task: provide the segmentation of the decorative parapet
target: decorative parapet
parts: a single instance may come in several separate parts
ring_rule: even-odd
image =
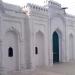
[[[49,8],[50,7],[52,7],[61,8],[61,4],[58,3],[54,1],[49,0],[51,1],[48,1]]]
[[[52,0],[48,1],[48,5],[49,13],[51,13],[51,16],[53,13],[53,15],[58,13],[61,14],[66,14],[65,9],[67,9],[67,7],[63,7],[62,9],[61,4],[57,3],[59,2],[54,1],[50,1]]]
[[[29,7],[31,11],[41,12],[46,13],[48,12],[48,9],[41,6],[36,5],[28,3],[26,7]]]

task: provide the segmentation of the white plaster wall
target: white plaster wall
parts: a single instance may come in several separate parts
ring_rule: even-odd
[[[44,48],[44,52],[43,50],[44,54],[44,61],[45,65],[43,66],[48,66],[48,62],[49,64],[48,59],[48,28],[47,30],[48,26],[48,12],[43,10],[43,7],[41,11],[41,7],[40,6],[40,10],[38,10],[38,6],[34,5],[32,5],[32,7],[30,7],[31,10],[29,14],[30,14],[29,17],[30,30],[31,34],[30,33],[31,37],[30,35],[31,39],[31,44],[30,42],[31,46],[31,62],[32,68],[36,68],[36,66],[39,62],[40,63],[39,59],[37,62],[36,59],[37,57],[38,59],[38,54],[36,57],[35,51],[36,43],[37,39],[36,41],[37,36],[36,38],[36,33],[40,32],[39,31],[43,34],[44,38],[44,46],[42,45],[40,45],[40,47],[43,46]],[[32,8],[33,6],[37,7],[37,10],[36,8]],[[40,39],[41,39],[41,38],[40,37]],[[41,56],[40,57],[41,59]],[[43,65],[41,65],[41,66],[42,66]],[[40,65],[40,64],[39,64],[39,65]]]
[[[44,66],[45,64],[45,60],[44,62],[45,55],[44,57],[45,53],[45,52],[44,48],[45,50],[44,45],[44,37],[42,32],[38,31],[36,34],[36,39],[35,37],[36,41],[35,40],[36,44],[35,42],[36,45],[34,46],[38,48],[38,54],[35,54],[35,58],[36,58],[35,61],[35,65],[36,67],[40,66]],[[34,52],[35,53],[35,49]]]
[[[6,36],[8,31],[11,32],[11,31],[17,33],[17,35],[18,39],[17,37],[18,42],[17,45],[18,43],[18,48],[15,50],[18,50],[18,53],[16,54],[15,53],[14,51],[14,55],[15,55],[18,57],[18,63],[16,64],[19,64],[15,66],[17,66],[16,70],[19,70],[26,68],[25,67],[25,60],[24,56],[25,58],[24,49],[25,51],[24,44],[24,28],[23,30],[24,26],[23,28],[24,24],[24,18],[18,18],[9,16],[11,15],[8,16],[4,14],[4,16],[2,18],[2,23],[1,27],[2,31],[1,30],[2,34],[2,41],[3,39],[2,46],[2,54],[3,54],[2,58],[3,60],[2,65],[3,69],[9,71],[10,70],[14,70],[16,69],[13,69],[13,65],[15,65],[15,61],[14,60],[16,60],[14,56],[13,58],[13,64],[10,65],[9,63],[11,63],[11,60],[9,60],[10,58],[8,56],[8,50],[7,45],[9,45],[9,41],[11,40],[12,42],[13,43],[14,43],[13,45],[15,46],[15,42],[13,42],[15,41],[11,39],[13,39],[15,38],[11,36]],[[9,68],[12,67],[11,69]]]
[[[52,36],[54,31],[57,31],[59,38],[61,38],[63,40],[58,43],[61,43],[60,48],[59,54],[60,62],[64,62],[68,61],[69,63],[72,54],[69,46],[70,44],[69,40],[70,42],[69,36],[70,34],[74,34],[73,35],[74,40],[73,41],[75,45],[75,26],[74,27],[75,20],[74,18],[69,16],[67,18],[72,20],[70,21],[66,19],[65,20],[66,16],[65,11],[62,9],[60,4],[54,2],[54,3],[51,2],[48,7],[49,7],[48,9],[46,8],[31,4],[29,4],[27,8],[28,8],[28,12],[24,12],[24,14],[22,13],[21,8],[19,9],[18,10],[16,6],[11,6],[13,8],[9,9],[10,5],[6,4],[3,6],[5,6],[7,10],[5,10],[3,9],[1,13],[0,11],[0,36],[1,34],[0,41],[0,67],[4,68],[2,69],[8,71],[14,70],[18,70],[33,69],[37,68],[37,66],[35,65],[41,66],[44,64],[44,66],[49,66],[53,64],[53,55]],[[14,52],[14,56],[11,60],[8,56],[8,46],[11,45],[13,46],[15,50]],[[40,54],[36,56],[35,53],[35,48],[37,44],[40,48]],[[15,34],[17,35],[13,35],[12,33],[10,33],[10,35],[9,36],[7,32],[13,32],[17,33]],[[43,36],[35,35],[39,32],[43,34]],[[74,47],[74,53],[73,57],[75,61],[75,46]],[[17,56],[18,63],[16,66],[16,57]],[[44,62],[43,64],[42,62],[43,61]],[[1,11],[2,7],[0,10]],[[17,40],[17,45],[16,43]],[[13,11],[11,11],[12,9]],[[38,42],[39,40],[39,44]],[[16,52],[17,50],[17,54]],[[42,59],[42,61],[40,60]],[[14,7],[14,10],[13,9]]]
[[[25,20],[24,25],[25,23],[24,28],[24,34],[25,38],[24,36],[25,43],[24,41],[25,45],[24,43],[25,49],[24,48],[25,51],[25,59],[26,69],[31,69],[31,47],[30,44],[31,36],[30,32],[31,34],[30,30],[30,26],[31,24],[29,19],[28,16],[23,20]]]
[[[18,63],[19,61],[19,59],[18,56],[19,58],[18,53],[18,38],[17,34],[13,31],[10,31],[6,33],[5,44],[5,48],[4,52],[6,53],[5,60],[6,58],[5,64],[6,62],[6,68],[9,70],[17,70],[17,66],[19,65]],[[13,57],[9,57],[8,55],[8,51],[9,47],[12,47],[13,49]],[[11,66],[12,66],[12,67],[11,68]]]
[[[54,31],[57,31],[58,34],[59,35],[59,37],[62,37],[62,41],[61,41],[61,44],[62,46],[59,47],[59,60],[60,62],[65,62],[66,61],[66,49],[65,48],[66,48],[66,43],[65,40],[67,40],[65,39],[65,27],[67,27],[65,26],[65,22],[63,21],[63,19],[61,19],[61,16],[56,16],[54,17],[50,20],[51,23],[50,23],[50,37],[51,37],[51,40],[50,41],[51,43],[50,44],[51,44],[51,49],[50,50],[52,50],[51,53],[52,53],[52,55],[53,55],[53,49],[52,48],[53,46],[52,45],[53,43],[52,43],[52,36]],[[51,56],[52,57],[51,60],[52,61],[53,56]],[[60,47],[62,47],[61,49]],[[62,35],[60,36],[60,35]],[[62,50],[60,51],[60,50]],[[60,34],[61,33],[61,34]]]
[[[66,62],[67,61],[67,50],[66,50],[66,19],[65,19],[65,16],[66,14],[65,14],[65,10],[61,8],[61,4],[58,3],[53,1],[49,1],[48,6],[49,8],[48,8],[48,12],[49,14],[48,15],[49,15],[49,28],[51,29],[49,31],[50,34],[49,35],[50,35],[50,43],[49,44],[50,44],[49,49],[50,49],[50,63],[53,64],[53,48],[52,48],[53,47],[52,44],[53,44],[52,42],[54,42],[52,41],[52,36],[54,31],[56,31],[58,33],[58,36],[59,36],[59,60],[60,62]],[[61,43],[61,46],[60,46],[60,43]],[[60,10],[61,9],[61,10]],[[62,39],[62,40],[61,39]],[[61,41],[60,41],[61,40]]]
[[[0,36],[1,34],[0,41],[0,68],[2,71],[2,59],[3,61],[2,56],[3,56],[2,51],[2,33],[1,32],[2,28],[1,30],[2,18],[2,14],[0,14]]]
[[[74,23],[73,22],[75,22],[73,21],[74,20],[69,18],[66,20],[67,28],[66,28],[66,49],[67,49],[67,60],[69,62],[75,61],[75,47],[74,44],[75,44],[75,33],[74,33],[75,31]],[[73,44],[73,54],[72,54],[72,49],[70,49],[70,45],[72,44],[70,43],[71,39],[70,39],[70,35],[73,35],[73,42],[72,43]],[[71,55],[73,56],[73,60],[69,60],[72,59]],[[69,19],[69,20],[68,19]],[[72,21],[73,21],[73,22]]]
[[[32,58],[32,66],[35,67],[36,61],[35,52],[36,40],[36,33],[40,31],[43,33],[44,37],[44,44],[45,44],[44,48],[45,52],[44,50],[45,54],[44,52],[45,56],[45,60],[44,58],[45,62],[45,65],[48,65],[48,46],[47,48],[48,44],[48,41],[45,40],[48,38],[47,32],[44,31],[46,30],[47,31],[45,27],[46,26],[42,24],[41,26],[41,23],[37,24],[38,23],[33,23],[32,27],[33,25],[33,27],[31,35],[32,33],[31,37],[32,35],[31,39],[32,37],[31,41],[33,42],[31,42],[32,46],[31,51],[32,52],[34,53],[31,53],[32,57],[31,60]],[[45,35],[45,33],[46,33],[46,34]],[[47,38],[46,39],[46,37],[47,37]]]

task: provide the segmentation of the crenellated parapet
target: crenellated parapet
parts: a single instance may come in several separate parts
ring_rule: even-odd
[[[36,5],[28,3],[27,6],[28,6],[32,9],[38,11],[44,12],[48,12],[48,9],[41,6]]]
[[[57,14],[66,14],[65,9],[68,9],[65,7],[62,8],[61,4],[57,3],[59,2],[54,1],[50,1],[52,0],[48,1],[48,8],[50,15],[54,14],[52,15]]]
[[[51,1],[52,0],[48,1],[49,7],[61,8],[61,4],[57,3],[59,2]]]
[[[36,14],[39,15],[48,15],[48,9],[42,6],[40,6],[28,3],[26,7],[24,8],[26,8],[28,13],[32,15]]]

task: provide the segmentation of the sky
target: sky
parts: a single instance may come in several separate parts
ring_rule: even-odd
[[[36,4],[42,6],[46,3],[43,3],[47,0],[3,0],[3,2],[4,2],[17,5],[22,6],[26,5],[27,3],[31,3]],[[75,15],[75,0],[52,0],[55,1],[61,4],[63,8],[64,7],[68,7],[68,9],[66,9],[66,11],[68,14]]]

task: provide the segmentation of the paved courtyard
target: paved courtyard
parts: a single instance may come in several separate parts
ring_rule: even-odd
[[[43,68],[39,68],[33,71],[30,71],[28,70],[28,71],[24,71],[24,72],[12,72],[11,73],[10,72],[6,74],[5,75],[75,75],[75,63],[74,62],[71,62],[71,63],[59,63],[59,64],[55,64],[52,67],[43,67]],[[4,75],[4,74],[3,75]]]
[[[58,75],[56,74],[61,75],[75,75],[75,62],[70,62],[72,63],[61,63],[53,65],[53,67],[50,67],[46,69],[43,69],[47,72],[50,72],[57,73],[53,75]]]

